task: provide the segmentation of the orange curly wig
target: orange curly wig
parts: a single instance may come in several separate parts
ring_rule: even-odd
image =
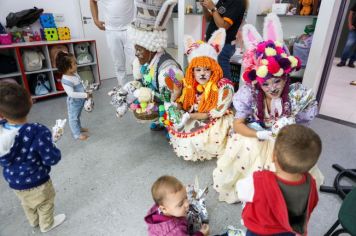
[[[217,106],[218,96],[218,88],[217,84],[219,80],[223,77],[223,72],[220,66],[216,61],[209,57],[195,57],[190,63],[187,69],[185,77],[183,81],[184,85],[183,91],[181,97],[177,101],[182,104],[184,110],[187,111],[195,104],[198,83],[194,77],[193,68],[198,67],[203,67],[210,68],[212,73],[208,82],[203,86],[204,88],[203,95],[199,103],[198,108],[198,112],[206,113],[213,109]]]

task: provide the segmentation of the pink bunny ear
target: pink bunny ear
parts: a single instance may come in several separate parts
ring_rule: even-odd
[[[190,48],[195,42],[194,38],[192,36],[188,35],[184,35],[184,50],[186,54],[187,52]]]
[[[226,35],[226,30],[224,28],[220,28],[214,32],[208,42],[208,44],[212,45],[219,54],[221,52],[223,47],[224,47]]]
[[[275,13],[270,13],[265,17],[264,24],[263,35],[265,40],[279,41],[279,42],[283,43],[283,33],[281,23],[278,17]]]
[[[263,41],[261,35],[259,34],[254,26],[250,24],[247,24],[243,26],[242,31],[243,42],[246,49],[251,49],[256,47],[258,43],[262,42]]]

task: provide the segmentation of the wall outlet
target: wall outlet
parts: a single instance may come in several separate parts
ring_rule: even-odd
[[[64,22],[65,21],[64,14],[62,14],[54,13],[53,16],[54,14],[54,18],[55,22]]]

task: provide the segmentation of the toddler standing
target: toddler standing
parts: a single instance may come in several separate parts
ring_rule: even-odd
[[[59,72],[63,74],[62,79],[62,84],[64,89],[68,96],[67,101],[68,117],[69,125],[71,129],[74,139],[85,140],[89,137],[87,134],[83,134],[89,130],[81,126],[80,117],[86,99],[91,97],[93,95],[84,91],[85,90],[80,77],[77,72],[77,65],[76,60],[73,54],[64,52],[59,52],[56,58],[56,65]]]
[[[261,235],[278,235],[282,236],[303,235],[307,235],[307,224],[312,212],[316,206],[318,201],[318,194],[315,180],[308,172],[317,162],[321,153],[322,144],[319,136],[312,130],[304,126],[295,124],[287,126],[281,129],[276,139],[273,154],[273,159],[276,169],[276,173],[266,170],[254,172],[252,176],[248,177],[237,182],[236,187],[239,199],[246,204],[242,212],[242,218],[244,223],[248,230],[246,236]]]
[[[34,227],[40,226],[41,232],[46,232],[61,224],[65,219],[65,215],[61,214],[54,216],[54,202],[55,192],[49,174],[52,166],[58,163],[61,158],[61,153],[52,141],[52,135],[49,129],[43,125],[36,123],[27,123],[27,117],[32,105],[32,101],[30,95],[24,88],[19,85],[5,82],[0,82],[0,117],[4,118],[0,123],[0,164],[3,168],[3,176],[20,200],[30,225]]]
[[[188,229],[187,215],[189,208],[189,204],[185,187],[179,180],[172,176],[162,176],[156,180],[151,189],[152,194],[155,204],[149,211],[145,219],[148,226],[148,236],[159,236],[163,235],[168,236],[189,236]],[[201,229],[201,230],[194,234],[196,236],[205,236],[209,234],[209,225],[204,224]]]

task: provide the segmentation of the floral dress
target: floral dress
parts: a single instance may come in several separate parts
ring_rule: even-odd
[[[209,112],[209,118],[205,120],[190,119],[182,128],[176,130],[173,126],[168,128],[168,131],[170,135],[170,141],[177,156],[182,158],[185,160],[195,161],[200,160],[209,160],[220,155],[224,152],[226,144],[228,133],[231,127],[233,119],[232,111],[229,108],[231,104],[234,90],[230,81],[222,78],[218,83],[219,93],[217,107]],[[197,95],[196,103],[190,112],[197,112],[199,100],[202,95]]]
[[[234,203],[238,201],[237,194],[235,187],[237,181],[251,174],[255,171],[265,169],[274,171],[275,169],[272,159],[272,154],[274,145],[274,141],[269,140],[261,141],[256,138],[243,136],[232,131],[229,135],[225,152],[219,158],[217,162],[217,166],[213,172],[214,188],[219,194],[219,200],[229,203]],[[290,85],[289,99],[292,116],[295,118],[295,122],[299,124],[307,124],[314,119],[318,112],[317,101],[315,100],[312,92],[299,83]],[[245,84],[234,96],[233,103],[236,110],[235,119],[246,119],[249,127],[259,130],[259,126],[254,122],[257,112],[256,101],[253,88]],[[318,185],[322,184],[324,178],[317,166],[314,166],[310,172],[315,179]],[[272,115],[265,109],[265,124],[268,129],[279,119]]]

